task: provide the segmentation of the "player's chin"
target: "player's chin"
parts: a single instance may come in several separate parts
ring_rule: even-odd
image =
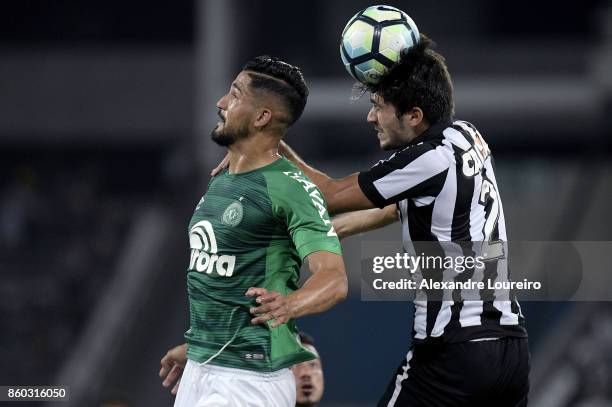
[[[319,403],[321,399],[321,397],[318,397],[315,395],[313,393],[302,398],[301,401],[298,401],[299,404],[306,405],[315,405]]]
[[[302,404],[306,404],[318,402],[322,396],[316,387],[312,386],[307,386],[309,387],[298,389],[297,400]]]
[[[301,395],[296,398],[296,402],[299,404],[306,405],[312,404],[313,400],[312,401],[311,397],[305,395]]]
[[[394,148],[393,144],[388,140],[386,139],[380,139],[379,144],[381,149],[386,151],[389,150],[393,150]]]

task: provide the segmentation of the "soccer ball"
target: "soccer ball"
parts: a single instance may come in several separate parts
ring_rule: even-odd
[[[376,84],[392,65],[399,60],[402,51],[408,49],[418,43],[420,36],[419,30],[413,20],[404,12],[394,7],[382,5],[368,7],[354,15],[349,21],[343,30],[340,45],[340,54],[345,67],[352,77],[366,85]]]

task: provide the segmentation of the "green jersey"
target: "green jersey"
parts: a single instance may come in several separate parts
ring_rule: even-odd
[[[299,273],[304,257],[316,251],[327,251],[341,255],[341,247],[328,215],[325,201],[320,191],[299,169],[286,159],[282,158],[272,163],[247,173],[229,174],[226,170],[212,179],[205,194],[197,206],[189,225],[189,238],[191,253],[187,276],[190,311],[190,328],[185,335],[188,346],[188,358],[198,362],[265,372],[273,371],[315,358],[313,354],[300,345],[294,320],[273,329],[270,323],[254,325],[250,322],[254,316],[249,313],[250,308],[257,305],[252,297],[246,297],[245,292],[251,287],[260,287],[286,295],[298,289]]]

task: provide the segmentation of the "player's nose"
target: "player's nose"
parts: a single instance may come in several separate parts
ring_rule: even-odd
[[[376,124],[377,120],[377,118],[373,108],[371,108],[368,113],[367,116],[367,122],[371,124]]]
[[[220,109],[225,110],[227,106],[227,100],[228,94],[226,94],[223,96],[217,101],[216,106],[216,107]]]

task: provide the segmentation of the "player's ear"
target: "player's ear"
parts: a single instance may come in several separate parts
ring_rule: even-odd
[[[403,124],[411,127],[415,127],[421,123],[424,119],[424,114],[422,110],[418,107],[414,107],[407,111],[402,117]]]
[[[254,127],[260,129],[264,127],[270,123],[272,119],[272,111],[268,108],[261,108],[257,109],[254,123]]]

